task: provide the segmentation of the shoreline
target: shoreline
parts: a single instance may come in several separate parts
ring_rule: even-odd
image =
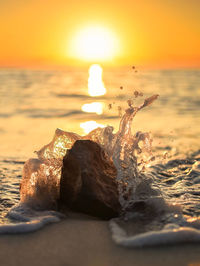
[[[65,265],[74,266],[78,265],[89,266],[100,266],[105,265],[112,266],[125,265],[123,266],[136,265],[156,265],[160,266],[171,265],[200,265],[200,244],[186,244],[157,247],[141,248],[134,248],[128,249],[118,246],[112,241],[110,232],[107,221],[92,220],[87,217],[68,217],[60,222],[46,226],[40,230],[32,233],[11,235],[0,235],[0,265],[8,266],[13,265]]]

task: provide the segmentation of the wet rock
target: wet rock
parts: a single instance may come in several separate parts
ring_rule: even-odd
[[[118,216],[120,210],[120,206],[118,198],[118,188],[116,180],[117,170],[102,148],[95,142],[88,140],[77,140],[69,151],[68,151],[63,160],[63,164],[60,185],[60,207],[63,208],[63,206],[75,211],[82,212],[99,218],[108,219]]]

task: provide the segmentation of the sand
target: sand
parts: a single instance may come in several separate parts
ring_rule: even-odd
[[[76,266],[80,265],[85,266],[116,266],[120,265],[124,266],[135,265],[157,265],[161,266],[168,265],[200,265],[200,244],[190,244],[169,246],[152,248],[126,249],[115,245],[112,240],[108,226],[108,222],[75,217],[71,218],[68,217],[59,223],[49,225],[39,231],[27,234],[13,235],[0,235],[0,265],[4,266],[11,265],[38,265],[36,266],[45,265],[59,265]]]

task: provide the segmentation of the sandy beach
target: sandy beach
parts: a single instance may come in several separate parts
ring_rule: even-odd
[[[178,245],[152,248],[126,249],[115,245],[112,240],[108,226],[108,222],[93,220],[86,218],[67,218],[59,223],[50,225],[34,233],[17,235],[0,235],[0,265],[10,266],[17,265],[59,265],[76,266],[80,265],[95,266],[115,266],[122,265],[126,266],[133,265],[156,265],[160,266],[169,265],[191,265],[195,266],[200,265],[200,245],[196,244]]]

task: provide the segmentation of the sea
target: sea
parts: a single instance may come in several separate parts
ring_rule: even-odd
[[[159,95],[156,101],[139,112],[134,118],[132,126],[132,132],[147,132],[151,135],[152,141],[151,160],[143,164],[143,172],[150,176],[154,185],[161,192],[162,198],[168,205],[175,204],[179,210],[175,215],[173,210],[173,219],[168,217],[169,222],[164,222],[166,227],[163,232],[175,230],[176,226],[187,226],[186,222],[193,219],[196,240],[200,241],[200,223],[198,222],[200,214],[200,69],[165,69],[149,70],[136,66],[110,67],[94,64],[87,67],[71,67],[63,69],[30,69],[0,68],[0,220],[1,228],[8,228],[19,223],[16,217],[9,217],[10,210],[20,202],[20,185],[24,163],[30,158],[36,158],[36,152],[51,141],[57,128],[69,132],[73,132],[83,136],[98,127],[104,128],[108,125],[114,127],[114,132],[118,131],[121,118],[128,107],[133,106],[141,106],[145,99],[153,95]],[[122,221],[111,221],[111,229],[114,241],[124,246],[139,245],[147,243],[146,238],[133,240],[130,225],[126,227]],[[152,232],[160,230],[160,220],[158,225],[152,224],[145,227],[144,232]],[[133,222],[138,223],[138,218],[131,217]],[[155,239],[155,235],[148,235],[147,238]],[[23,232],[23,223],[19,232]],[[173,235],[171,242],[175,241]]]

